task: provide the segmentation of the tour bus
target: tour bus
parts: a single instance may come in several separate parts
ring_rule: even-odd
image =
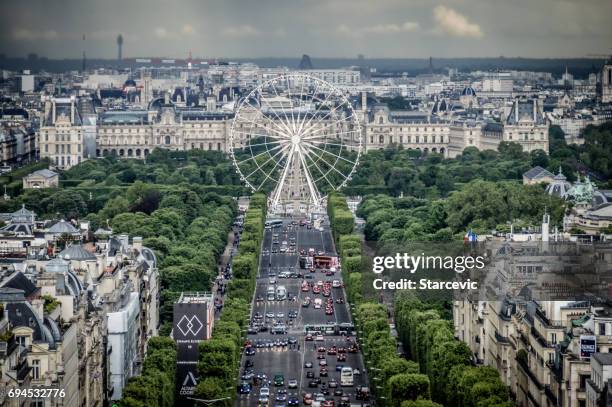
[[[279,285],[276,289],[276,300],[281,301],[286,299],[287,297],[286,287],[282,285]]]
[[[282,227],[283,223],[284,222],[280,219],[276,219],[274,220],[269,220],[265,222],[265,227],[268,229],[273,228],[277,228]]]
[[[342,368],[340,378],[340,385],[343,386],[353,386],[354,382],[353,373],[353,369],[350,367],[346,367],[346,366]]]

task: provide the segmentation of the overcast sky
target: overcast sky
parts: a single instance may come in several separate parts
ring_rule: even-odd
[[[412,0],[0,0],[0,52],[10,56],[23,56],[30,52],[53,58],[79,58],[84,46],[89,57],[115,58],[117,54],[116,39],[119,32],[124,36],[124,57],[157,56],[186,58],[191,50],[194,57],[234,57],[299,56],[306,53],[314,57],[354,57],[360,53],[368,57],[494,57],[498,56],[549,57],[583,57],[590,53],[612,53],[612,0],[454,0],[450,1]]]

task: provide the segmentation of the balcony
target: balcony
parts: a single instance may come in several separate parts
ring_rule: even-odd
[[[517,363],[527,375],[530,379],[537,387],[538,389],[542,390],[544,386],[543,386],[535,375],[530,369],[526,361],[522,360],[524,359],[517,358]]]
[[[502,336],[496,329],[495,334],[495,338],[498,343],[505,344],[510,344],[510,342],[508,338],[504,336]]]

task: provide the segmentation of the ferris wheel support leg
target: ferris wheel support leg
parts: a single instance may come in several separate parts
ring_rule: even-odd
[[[289,152],[285,166],[282,175],[276,188],[273,195],[272,204],[274,208],[279,204],[282,190],[290,167],[292,163],[295,150],[295,146],[292,146]]]
[[[298,156],[306,178],[307,183],[311,197],[312,202],[315,206],[318,205],[320,198],[312,178],[305,161],[301,146],[298,146],[297,149]]]

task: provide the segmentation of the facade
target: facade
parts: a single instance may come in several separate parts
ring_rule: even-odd
[[[26,163],[36,158],[36,134],[31,122],[24,120],[16,120],[12,118],[10,119],[4,119],[0,120],[0,161],[1,165],[21,164]],[[27,112],[24,112],[27,118]]]
[[[498,302],[479,299],[455,301],[453,312],[456,337],[466,343],[472,352],[474,363],[490,366],[500,372],[501,378],[509,388],[518,406],[540,407],[567,406],[598,406],[606,404],[592,404],[606,398],[610,377],[609,356],[612,352],[612,303],[594,295],[591,301],[577,301],[568,299],[575,292],[562,290],[560,286],[541,284],[545,290],[548,286],[555,298],[567,298],[554,301],[541,299],[535,286],[544,280],[544,275],[558,269],[560,265],[570,272],[573,268],[580,267],[583,260],[590,263],[596,257],[593,267],[601,273],[609,273],[612,262],[612,246],[599,246],[596,254],[581,255],[580,243],[548,242],[548,235],[541,240],[523,243],[499,242],[501,261],[493,266],[499,282],[504,282],[506,293]],[[590,341],[590,348],[583,347],[582,341]],[[595,272],[587,278],[596,276]]]
[[[46,169],[42,169],[44,170],[39,170],[32,173],[23,178],[23,188],[27,189],[55,188],[59,186],[59,174],[53,171]]]
[[[75,97],[69,98],[54,98],[45,100],[44,115],[42,119],[42,124],[39,133],[39,149],[41,158],[49,158],[53,166],[62,169],[66,169],[81,162],[83,158],[84,132],[83,125],[79,109],[77,109],[77,101]]]
[[[80,243],[80,232],[61,220],[49,228],[37,221],[34,213],[24,208],[14,213],[1,215],[8,223],[0,232],[0,243],[4,248],[1,255],[10,261],[0,271],[0,386],[7,389],[14,388],[40,387],[65,389],[67,395],[60,403],[51,398],[30,401],[37,406],[103,406],[107,401],[119,399],[125,384],[130,377],[140,373],[149,338],[158,334],[159,322],[159,293],[157,264],[154,252],[143,246],[141,238],[124,235],[113,236],[111,232],[101,234],[95,242]],[[63,234],[73,232],[79,237],[65,243],[66,247],[60,253],[56,248],[55,232]],[[0,405],[21,406],[16,399],[3,399],[3,392],[0,396]]]
[[[539,101],[535,99],[524,101],[516,99],[508,116],[504,125],[503,140],[520,144],[527,153],[539,149],[548,152],[548,131],[549,125],[543,114]]]

